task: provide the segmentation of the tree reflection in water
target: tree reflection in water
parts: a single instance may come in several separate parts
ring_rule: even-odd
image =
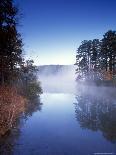
[[[101,131],[103,135],[105,138],[113,143],[116,143],[116,103],[115,98],[108,97],[108,95],[102,95],[102,93],[103,92],[96,92],[101,94],[101,95],[96,95],[98,94],[92,95],[94,94],[88,93],[89,94],[80,91],[76,97],[77,103],[73,103],[75,104],[75,108],[76,118],[82,128],[86,129],[90,129],[93,131]]]
[[[9,154],[7,155],[12,155],[13,153],[14,146],[16,145],[16,142],[20,135],[21,130],[20,129],[22,124],[23,124],[19,118],[18,118],[15,123],[13,128],[7,132],[4,136],[0,137],[0,154],[6,155]]]
[[[27,105],[26,103],[26,108],[24,114],[25,112],[24,116],[25,114],[25,118],[29,118],[28,117],[33,115],[33,113],[37,111],[41,111],[42,109],[42,104],[40,100],[40,96],[34,96],[29,99]]]
[[[10,103],[9,102],[7,107],[6,101],[7,100],[2,100],[2,105],[6,106],[5,107],[5,111],[7,111],[7,113],[4,113],[4,108],[1,107],[0,115],[2,114],[4,116],[3,119],[0,119],[0,125],[2,125],[2,128],[0,128],[1,129],[4,129],[5,133],[6,134],[1,135],[0,138],[0,154],[7,155],[13,154],[13,150],[15,145],[19,145],[16,143],[20,135],[21,130],[21,126],[23,126],[24,122],[29,118],[27,117],[32,116],[33,113],[39,110],[40,112],[42,108],[42,103],[40,101],[40,96],[37,90],[37,94],[36,91],[33,95],[27,94],[29,95],[22,96],[21,101],[26,98],[26,101],[24,105],[24,102],[20,102],[20,96],[17,96],[17,100],[14,101],[16,102],[12,102],[16,105],[14,106],[17,107],[17,104],[21,103],[20,104],[21,110],[17,112],[17,108],[15,109],[8,108]],[[13,120],[11,125],[10,127],[8,123],[7,122],[10,120],[6,120],[10,118],[6,116],[8,115],[10,111],[11,113],[13,109],[14,111]],[[13,101],[16,96],[16,93],[14,97],[12,96]],[[8,99],[7,96],[6,99]],[[10,94],[9,92],[8,94]],[[5,103],[3,102],[5,101]],[[22,107],[23,105],[23,109]],[[5,125],[7,124],[7,126]],[[5,90],[6,92],[6,89]],[[27,90],[28,92],[28,89]]]

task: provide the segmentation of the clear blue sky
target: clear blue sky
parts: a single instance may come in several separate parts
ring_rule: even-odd
[[[101,38],[104,33],[109,29],[116,30],[116,0],[16,0],[23,15],[23,17],[21,20],[21,25],[22,25],[19,29],[22,34],[25,45],[24,47],[25,51],[26,57],[32,57],[35,61],[35,63],[39,65],[46,64],[71,64],[75,63],[75,59],[76,49],[79,45],[82,40],[88,39]]]

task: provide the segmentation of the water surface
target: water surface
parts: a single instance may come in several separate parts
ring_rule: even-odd
[[[25,155],[84,155],[91,155],[97,153],[116,153],[116,112],[116,107],[115,100],[111,101],[112,100],[104,100],[100,98],[91,97],[87,95],[78,94],[58,93],[44,93],[41,97],[41,102],[43,103],[42,110],[35,112],[30,118],[29,116],[27,120],[20,129],[20,135],[16,141],[15,145],[13,147],[13,154],[18,155],[22,154]]]

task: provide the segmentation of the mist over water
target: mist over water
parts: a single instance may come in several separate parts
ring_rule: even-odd
[[[75,91],[76,82],[75,79],[76,78],[75,71],[75,66],[62,66],[58,71],[54,71],[53,73],[52,67],[48,68],[47,67],[43,69],[41,73],[39,75],[39,79],[41,82],[42,87],[43,91],[43,92],[52,93],[74,93]]]
[[[38,77],[41,83],[42,88],[44,93],[62,93],[81,94],[95,97],[100,98],[108,98],[115,99],[116,97],[116,93],[115,95],[116,88],[104,86],[96,86],[96,85],[92,83],[91,85],[90,83],[88,84],[86,83],[82,85],[83,84],[81,84],[75,80],[77,75],[75,73],[75,67],[74,65],[64,66],[62,66],[58,71],[57,66],[55,70],[54,68],[54,64],[53,66],[49,66],[44,67],[40,73],[39,72]]]
[[[20,120],[25,123],[14,132],[13,130],[8,138],[1,141],[2,151],[8,151],[7,146],[11,145],[12,147],[10,151],[17,155],[20,154],[28,155],[26,154],[53,155],[75,155],[77,154],[82,155],[98,153],[115,153],[116,151],[116,93],[116,88],[91,85],[86,83],[80,85],[80,82],[76,82],[75,66],[68,66],[50,65],[47,66],[42,66],[38,74],[38,81],[40,79],[43,92],[39,99],[35,97],[30,103],[26,111],[26,120]],[[19,125],[21,124],[19,121]]]

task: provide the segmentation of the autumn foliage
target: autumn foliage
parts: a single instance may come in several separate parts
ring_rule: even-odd
[[[25,99],[17,93],[17,89],[12,87],[12,88],[7,86],[3,86],[1,87],[0,88],[0,135],[4,135],[6,132],[12,128],[14,123],[21,113],[23,113],[25,109],[26,99]]]

